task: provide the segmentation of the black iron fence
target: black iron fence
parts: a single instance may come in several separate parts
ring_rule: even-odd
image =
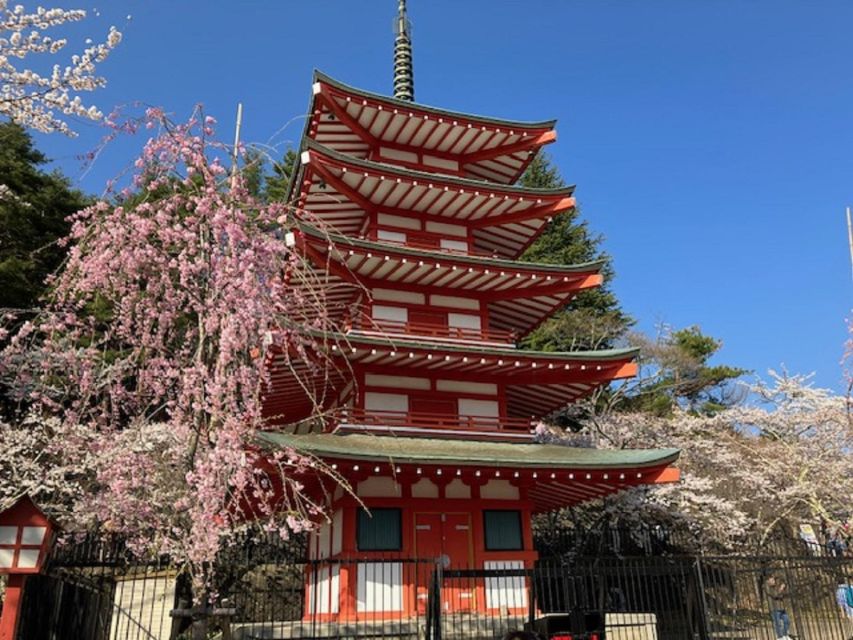
[[[57,549],[45,575],[30,578],[26,589],[19,638],[29,640],[73,638],[83,640],[310,639],[325,640],[403,638],[430,640],[493,640],[519,630],[532,630],[549,637],[608,640],[774,640],[782,630],[799,640],[848,640],[853,634],[853,607],[846,606],[846,584],[853,579],[853,560],[794,546],[797,553],[717,556],[662,553],[624,556],[567,553],[526,566],[519,561],[491,561],[479,566],[377,556],[340,560],[307,558],[301,540],[283,544],[249,543],[231,551],[218,580],[221,588],[213,607],[193,608],[188,580],[161,557],[143,563],[133,559],[120,544],[82,542]]]

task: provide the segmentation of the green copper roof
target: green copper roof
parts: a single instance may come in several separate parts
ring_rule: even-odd
[[[535,188],[460,177],[437,173],[433,173],[410,169],[395,165],[361,159],[341,153],[323,145],[306,136],[303,140],[301,150],[313,150],[341,162],[364,169],[380,171],[410,178],[414,180],[428,183],[435,182],[458,185],[462,187],[508,193],[514,195],[528,195],[532,197],[551,196],[571,196],[574,192],[576,186],[572,185],[556,188]]]
[[[450,254],[434,251],[410,248],[403,245],[358,239],[332,232],[324,232],[309,224],[300,221],[296,224],[304,232],[314,237],[331,240],[337,245],[348,245],[374,251],[390,251],[414,258],[421,258],[433,261],[491,266],[508,271],[526,271],[533,270],[558,274],[577,273],[598,273],[607,262],[601,260],[573,265],[527,262],[483,256],[471,256],[463,254]],[[539,295],[535,288],[519,290],[531,296]],[[448,290],[448,295],[453,295],[452,290]]]
[[[549,129],[555,126],[557,120],[551,120],[535,122],[530,122],[498,119],[474,114],[468,114],[429,106],[409,101],[369,92],[352,87],[336,80],[318,70],[314,70],[314,82],[323,82],[351,94],[360,96],[363,98],[380,101],[395,105],[404,110],[412,110],[413,108],[442,116],[473,120],[491,124],[502,127],[525,129]]]
[[[550,359],[557,361],[574,360],[596,362],[629,360],[639,356],[640,348],[632,348],[561,352],[555,351],[551,352],[537,351],[507,347],[482,346],[474,342],[462,344],[401,339],[396,336],[392,337],[369,336],[359,333],[344,334],[309,330],[305,333],[318,336],[325,336],[335,344],[345,344],[349,342],[387,347],[402,351],[407,348],[425,351],[433,351],[465,354],[466,355],[486,355],[495,357],[520,358]]]
[[[278,432],[261,432],[258,437],[261,445],[270,448],[291,448],[313,456],[377,461],[392,460],[396,462],[441,463],[470,466],[560,468],[585,469],[639,468],[665,465],[674,462],[680,453],[677,449],[639,450],[610,450],[568,447],[554,444],[516,443],[385,436],[362,434],[313,434],[297,435]]]

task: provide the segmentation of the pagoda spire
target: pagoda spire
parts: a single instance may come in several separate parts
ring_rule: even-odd
[[[414,101],[413,63],[412,58],[411,24],[407,17],[406,6],[406,0],[399,0],[398,9],[398,15],[395,21],[394,78],[394,97],[401,100]]]

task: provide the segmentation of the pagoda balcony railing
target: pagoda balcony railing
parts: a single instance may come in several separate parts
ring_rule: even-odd
[[[533,419],[501,417],[479,416],[406,411],[377,410],[358,408],[344,408],[338,412],[338,422],[368,426],[372,425],[381,426],[489,432],[509,432],[517,434],[530,434],[534,428]]]
[[[362,331],[373,331],[381,333],[400,335],[411,335],[430,338],[497,343],[508,345],[514,345],[519,336],[514,332],[496,329],[482,329],[455,327],[443,325],[404,321],[377,319],[365,316],[360,324],[351,328]]]

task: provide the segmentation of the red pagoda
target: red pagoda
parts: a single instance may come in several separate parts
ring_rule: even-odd
[[[425,587],[402,561],[413,558],[441,558],[446,567],[525,568],[537,561],[530,528],[533,515],[601,497],[634,486],[677,481],[676,450],[595,450],[534,442],[534,425],[605,384],[635,375],[635,350],[536,352],[517,348],[518,341],[584,289],[601,285],[602,262],[562,266],[518,261],[554,216],[574,208],[573,188],[533,189],[515,185],[541,146],[556,140],[553,121],[521,122],[474,116],[414,103],[409,25],[401,2],[395,61],[395,98],[364,92],[315,72],[308,120],[289,194],[298,216],[294,243],[325,286],[329,311],[346,331],[327,337],[329,356],[339,363],[332,374],[317,377],[315,397],[308,397],[292,368],[272,363],[274,384],[266,399],[267,414],[281,428],[262,435],[266,447],[296,449],[323,461],[350,484],[351,492],[324,480],[306,481],[306,489],[325,503],[329,518],[311,539],[311,557],[331,562],[323,575],[309,578],[307,612],[333,621],[377,614],[405,617],[423,607]],[[444,607],[488,612],[505,605],[506,594],[486,583],[468,593],[451,593]],[[329,421],[305,420],[315,413],[318,396]],[[337,559],[358,559],[358,564],[331,563]]]

